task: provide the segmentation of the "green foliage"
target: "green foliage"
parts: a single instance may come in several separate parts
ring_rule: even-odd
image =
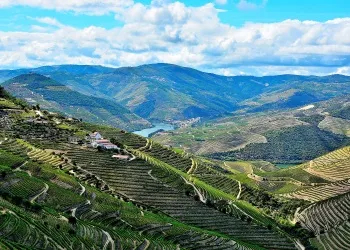
[[[13,169],[16,168],[21,165],[25,162],[25,158],[21,157],[21,156],[10,153],[3,150],[0,150],[0,166],[3,167],[8,167]]]
[[[0,109],[1,107],[8,108],[19,108],[17,107],[24,108],[28,108],[29,106],[24,100],[16,98],[11,95],[5,90],[3,86],[0,86],[0,98],[1,98],[8,101],[7,102],[6,104],[3,100],[1,101],[0,102]]]
[[[237,158],[245,160],[264,160],[279,163],[295,163],[310,160],[336,149],[349,144],[350,143],[350,139],[341,135],[337,135],[327,131],[324,131],[315,126],[295,126],[297,127],[286,128],[281,130],[268,132],[265,135],[267,139],[267,143],[262,143],[250,144],[244,148],[237,151],[210,154],[210,156],[217,159],[233,159]]]
[[[296,167],[278,170],[279,171],[267,172],[255,172],[259,175],[263,177],[273,177],[278,179],[280,176],[283,181],[283,178],[291,178],[306,184],[315,183],[327,183],[328,181],[323,179],[320,177],[311,174],[307,172],[303,169],[303,166],[298,166],[300,167]]]
[[[312,115],[306,116],[306,115],[298,117],[299,120],[306,122],[312,125],[317,126],[323,119],[324,121],[325,116],[320,114],[314,114],[316,115]]]

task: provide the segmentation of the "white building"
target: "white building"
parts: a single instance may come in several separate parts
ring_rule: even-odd
[[[99,132],[95,132],[93,133],[92,133],[87,136],[86,135],[86,139],[88,142],[89,140],[91,144],[92,143],[96,141],[96,140],[100,140],[104,138],[102,136]]]
[[[119,147],[109,141],[110,140],[103,139],[99,140],[95,140],[95,141],[91,143],[92,147],[97,148],[97,147],[101,147],[101,148],[109,150],[110,149],[120,149]]]

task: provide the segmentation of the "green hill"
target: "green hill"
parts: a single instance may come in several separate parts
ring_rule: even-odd
[[[296,249],[292,236],[280,229],[278,222],[266,214],[263,207],[255,207],[248,202],[276,211],[285,206],[297,207],[299,203],[279,201],[276,197],[253,190],[231,178],[223,168],[212,163],[203,161],[193,156],[184,156],[144,138],[115,128],[84,123],[44,112],[42,117],[35,117],[35,110],[2,108],[0,142],[0,216],[1,248],[6,249],[20,248],[83,249],[215,249],[219,247],[226,249]],[[123,149],[112,152],[96,149],[86,145],[85,134],[97,129]],[[113,154],[130,155],[131,161],[112,158]],[[275,217],[288,218],[290,213],[276,213]],[[76,138],[80,144],[70,143],[72,137]],[[269,208],[269,202],[264,205],[262,197],[274,205]],[[227,185],[222,186],[222,179],[227,181]],[[242,192],[242,200],[236,197]]]
[[[88,96],[72,90],[66,86],[40,74],[33,73],[29,74],[24,74],[13,78],[3,83],[3,85],[8,91],[16,96],[24,99],[29,103],[33,105],[40,104],[41,107],[48,110],[58,112],[91,122],[109,125],[122,128],[129,130],[135,130],[146,127],[150,125],[147,121],[139,117],[120,105],[113,101],[101,98],[97,98],[92,96]]]

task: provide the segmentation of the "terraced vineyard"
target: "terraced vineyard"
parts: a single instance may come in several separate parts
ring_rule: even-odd
[[[350,222],[345,222],[336,227],[331,229],[325,233],[317,237],[317,239],[319,243],[322,247],[324,249],[333,249],[346,250],[350,248],[350,243],[349,239],[350,231]]]
[[[141,159],[137,159],[130,162],[118,161],[111,158],[109,154],[94,154],[89,150],[77,150],[75,151],[70,151],[65,155],[74,161],[82,168],[98,176],[107,182],[110,187],[117,192],[133,200],[139,201],[146,206],[152,207],[166,214],[187,224],[211,230],[215,230],[239,240],[249,242],[269,248],[282,249],[294,248],[293,244],[287,239],[272,231],[262,227],[242,221],[238,218],[233,217],[219,212],[192,198],[185,195],[174,188],[174,184],[170,182],[171,179],[175,181],[176,177],[166,176],[172,173],[162,171],[149,164]],[[169,182],[163,183],[164,178]],[[159,155],[167,151],[162,150]],[[184,181],[182,185],[187,185]]]
[[[350,208],[350,192],[312,205],[296,214],[296,220],[300,222],[303,227],[313,232],[317,236],[314,241],[319,245],[321,249],[348,249],[349,245],[350,226],[349,222]]]
[[[224,249],[250,249],[239,245],[235,241],[204,233],[197,229],[186,229],[186,225],[173,227],[173,219],[138,208],[130,203],[119,200],[107,194],[101,193],[96,189],[79,184],[76,180],[60,170],[55,170],[53,165],[39,163],[52,160],[46,157],[39,157],[37,162],[28,161],[19,167],[14,174],[10,173],[0,182],[4,183],[0,187],[1,194],[8,193],[11,201],[27,204],[24,200],[31,200],[40,206],[53,208],[59,212],[48,215],[45,211],[33,213],[29,212],[25,209],[20,209],[5,200],[0,199],[0,205],[3,211],[0,220],[0,233],[7,239],[1,242],[8,248],[14,247],[19,248],[24,247],[43,248],[90,249],[94,248],[103,249],[128,248],[151,249],[176,249],[175,240],[179,244],[195,249],[205,245],[209,247],[220,243]],[[24,145],[13,140],[2,144],[2,148],[8,148],[3,153],[8,159],[16,158],[22,162],[26,159],[11,154],[17,152],[19,147]],[[68,223],[69,215],[79,219],[74,226]],[[44,217],[43,223],[35,222],[40,217]],[[159,236],[163,234],[168,235],[169,239]],[[6,240],[17,242],[12,244]],[[35,227],[37,231],[29,230]],[[44,186],[48,187],[43,193]],[[56,229],[48,231],[51,227]],[[32,155],[30,151],[27,155]]]
[[[287,194],[286,195],[287,197],[301,199],[310,201],[315,202],[328,199],[329,198],[349,192],[350,192],[350,183],[349,179],[344,181],[336,182],[330,184],[322,185],[314,187],[307,188],[302,190]]]
[[[28,107],[28,112],[18,108],[14,110],[2,110],[0,141],[0,248],[7,249],[145,249],[241,249],[245,250],[276,249],[300,249],[302,244],[311,249],[309,244],[325,249],[344,249],[350,243],[346,240],[349,234],[350,183],[346,177],[350,150],[346,147],[307,163],[284,170],[278,170],[271,163],[259,161],[253,162],[228,162],[212,161],[166,147],[151,140],[117,129],[83,123],[56,115],[31,117],[36,112]],[[112,151],[93,148],[85,137],[96,129],[121,148]]]
[[[350,218],[350,193],[346,193],[346,194],[335,197],[315,204],[307,208],[301,212],[297,216],[297,220],[301,222],[303,226],[311,230],[317,234],[324,232],[333,227],[342,223]]]
[[[338,181],[348,179],[350,178],[350,147],[347,147],[337,150],[311,161],[310,162],[308,168],[305,169],[310,173],[332,181]]]

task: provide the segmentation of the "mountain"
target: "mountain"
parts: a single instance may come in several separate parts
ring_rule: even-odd
[[[147,121],[134,114],[119,104],[111,100],[89,96],[80,93],[72,90],[66,86],[48,77],[35,73],[30,73],[17,76],[3,83],[3,85],[8,91],[16,96],[24,99],[31,104],[39,104],[43,108],[52,111],[60,112],[86,121],[114,126],[129,130],[135,130],[146,127],[150,125]]]
[[[168,64],[152,64],[135,67],[127,67],[114,69],[97,66],[73,65],[50,66],[33,69],[6,71],[0,71],[0,79],[4,79],[26,71],[30,71],[43,74],[56,80],[83,94],[112,99],[143,118],[156,121],[183,120],[196,117],[208,118],[210,119],[233,112],[250,113],[272,110],[279,110],[302,106],[311,103],[325,100],[345,94],[350,93],[350,77],[341,75],[333,75],[321,77],[312,76],[285,75],[260,77],[248,76],[234,76],[228,77],[202,72],[194,69]]]

